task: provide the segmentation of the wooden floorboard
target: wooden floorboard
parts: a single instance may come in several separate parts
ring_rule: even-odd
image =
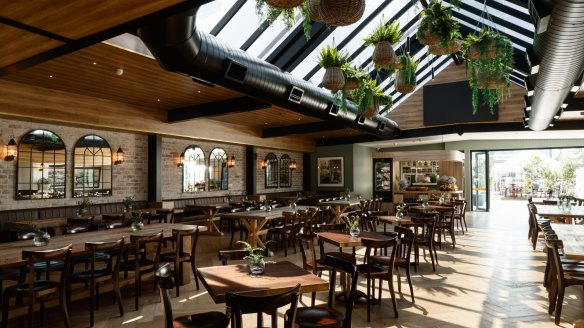
[[[459,231],[455,250],[446,242],[438,251],[439,263],[436,272],[432,272],[431,264],[423,259],[417,273],[412,272],[416,303],[412,303],[405,278],[402,284],[404,294],[398,297],[399,318],[394,318],[386,282],[381,305],[372,305],[372,322],[366,322],[366,306],[360,302],[354,309],[353,327],[541,327],[554,327],[553,318],[547,314],[547,294],[541,283],[544,269],[544,257],[539,244],[538,251],[533,251],[527,237],[527,211],[524,200],[499,202],[490,213],[470,213],[467,217],[470,231],[463,236]],[[96,327],[163,327],[162,316],[158,294],[152,291],[151,281],[146,281],[144,285],[140,311],[133,311],[133,289],[130,285],[123,289],[126,314],[120,318],[109,292],[102,296],[100,309],[96,313]],[[181,297],[172,299],[175,316],[212,310],[225,311],[224,304],[214,304],[205,290],[195,291],[194,281],[181,289]],[[584,317],[583,290],[577,287],[568,287],[566,293],[560,327],[570,327],[575,320]],[[202,236],[199,241],[197,262],[199,266],[218,265],[217,250],[228,247],[229,233],[222,237]],[[77,301],[72,305],[70,312],[72,327],[88,327],[88,301]],[[62,327],[61,315],[57,309],[48,309],[46,327]],[[9,321],[9,327],[19,327],[26,324],[25,318],[17,318]],[[300,264],[300,255],[291,252],[286,259]],[[245,318],[246,327],[255,327],[255,319],[251,316]],[[317,297],[319,303],[324,303],[327,293],[320,293]],[[359,288],[365,290],[365,280],[360,280]],[[305,297],[302,301],[309,305],[309,298]],[[284,257],[279,251],[276,260]],[[280,328],[283,320],[280,312]]]

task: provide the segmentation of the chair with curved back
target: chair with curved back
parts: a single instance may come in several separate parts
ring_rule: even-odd
[[[173,241],[175,249],[173,252],[168,252],[160,254],[160,262],[169,262],[173,263],[174,280],[176,291],[176,297],[179,297],[179,289],[183,275],[183,263],[189,262],[193,273],[196,285],[196,289],[199,290],[199,283],[198,276],[196,272],[195,255],[199,232],[198,226],[194,228],[180,229],[172,229]],[[190,238],[190,243],[189,251],[185,251],[184,248],[189,245],[185,245],[186,238]]]
[[[122,214],[105,214],[103,215],[102,216],[102,221],[104,222],[106,230],[107,229],[113,229],[118,228],[125,227],[129,226],[129,221],[127,224],[125,221],[124,215]]]
[[[549,225],[552,220],[546,219],[537,219],[537,206],[529,202],[527,205],[529,213],[529,232],[533,250],[537,249],[536,248],[537,242],[539,235],[542,230],[540,225]]]
[[[169,263],[164,263],[155,273],[155,282],[159,289],[160,297],[164,319],[164,328],[176,328],[181,327],[185,328],[189,327],[194,328],[225,328],[228,326],[229,320],[225,314],[217,311],[193,314],[173,318],[172,305],[168,294],[168,290],[174,288],[175,283],[172,276]]]
[[[424,246],[424,258],[425,256],[425,250],[427,249],[431,259],[433,271],[436,271],[436,266],[438,263],[438,259],[435,245],[435,241],[434,237],[435,233],[435,228],[436,218],[412,218],[413,227],[415,236],[413,245],[414,251],[414,267],[416,272],[419,265],[419,248]]]
[[[297,284],[296,286],[284,292],[275,295],[259,296],[251,296],[232,293],[226,293],[226,306],[231,314],[231,328],[243,328],[242,314],[257,313],[257,327],[263,327],[262,313],[267,313],[271,314],[272,322],[272,327],[277,327],[277,309],[290,304],[290,308],[286,312],[286,314],[296,312],[298,298],[301,284]],[[292,328],[292,321],[285,318],[284,328]]]
[[[142,274],[157,271],[163,238],[163,231],[147,235],[130,235],[130,241],[133,246],[131,247],[126,247],[123,255],[124,259],[120,266],[120,270],[125,272],[132,271],[134,272],[135,304],[135,310],[138,310],[139,306],[139,297],[141,293],[141,280]],[[141,250],[146,248],[147,244],[152,244],[157,248],[152,258],[148,258],[147,253]],[[133,249],[133,258],[129,258],[130,252]]]
[[[453,218],[455,220],[457,228],[458,228],[460,222],[460,227],[463,234],[468,231],[468,229],[466,221],[466,208],[467,204],[466,200],[454,200],[453,203],[455,207],[455,210]]]
[[[94,216],[83,218],[68,218],[67,220],[68,226],[66,232],[68,234],[72,234],[88,232],[97,230],[97,226],[95,225]]]
[[[436,222],[435,228],[438,236],[438,241],[442,250],[442,237],[446,242],[446,233],[448,232],[450,236],[453,248],[455,248],[456,241],[455,239],[454,228],[455,218],[454,220],[455,206],[450,206],[447,211],[442,211]]]
[[[297,236],[297,240],[301,251],[302,259],[302,265],[304,270],[309,271],[318,276],[321,277],[323,271],[330,271],[330,268],[324,264],[324,258],[319,258],[316,253],[315,242],[316,234],[308,232],[310,233],[299,233]],[[314,306],[315,304],[316,293],[313,292],[311,298],[311,305]]]
[[[301,328],[326,327],[335,327],[350,328],[352,320],[352,313],[355,301],[355,296],[357,289],[357,285],[359,274],[355,265],[342,259],[327,255],[324,264],[331,268],[331,272],[329,286],[328,302],[326,306],[300,307],[296,309],[295,324]],[[345,302],[345,312],[343,313],[333,308],[336,284],[336,272],[345,273],[350,283],[350,287]],[[294,314],[292,311],[287,311],[285,321],[291,321]]]
[[[281,224],[268,229],[267,238],[268,240],[273,239],[276,241],[276,250],[279,248],[278,245],[280,243],[284,250],[284,256],[287,256],[287,249],[291,243],[292,237],[294,231],[295,225],[298,219],[297,213],[293,211],[283,211],[284,218],[281,220]],[[294,250],[296,253],[296,248],[294,243]],[[269,237],[274,237],[275,235],[275,239]],[[288,246],[286,243],[288,240]]]
[[[22,259],[26,261],[25,265],[27,269],[26,277],[26,281],[6,288],[3,295],[2,314],[2,328],[6,328],[8,324],[8,319],[9,299],[18,297],[27,296],[28,300],[28,326],[33,327],[35,300],[40,302],[40,310],[41,326],[44,318],[44,303],[50,295],[56,294],[59,300],[59,304],[63,315],[63,319],[65,323],[65,327],[70,327],[66,296],[66,289],[71,255],[72,243],[62,248],[50,250],[34,251],[22,251]],[[54,271],[60,271],[59,280],[52,280],[48,279],[44,280],[37,279],[34,263],[44,263],[48,261],[61,261],[65,264]]]

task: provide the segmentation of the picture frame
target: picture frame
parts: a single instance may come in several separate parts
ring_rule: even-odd
[[[317,175],[318,187],[344,187],[344,157],[317,157]]]

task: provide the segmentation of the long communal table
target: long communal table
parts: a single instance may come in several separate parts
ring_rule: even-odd
[[[557,222],[561,222],[563,219],[568,224],[572,224],[575,218],[584,218],[584,206],[572,206],[570,211],[565,211],[559,208],[555,205],[536,205],[537,211],[538,216],[542,217],[546,217],[551,219]]]
[[[563,241],[564,246],[564,250],[563,250],[565,258],[570,259],[580,260],[584,260],[584,225],[560,224],[552,224],[552,228],[557,233],[558,239]]]
[[[341,217],[344,212],[351,207],[360,205],[360,199],[350,199],[348,200],[340,200],[320,202],[318,204],[319,206],[323,205],[327,205],[331,207],[331,208],[334,213],[333,223],[337,224],[341,223]]]

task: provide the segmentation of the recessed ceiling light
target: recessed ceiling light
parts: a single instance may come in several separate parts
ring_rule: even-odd
[[[199,90],[197,90],[197,93],[201,93],[201,91]]]
[[[263,124],[268,125],[268,123],[266,122]]]
[[[53,75],[49,75],[49,78],[53,78]]]
[[[300,119],[302,118],[298,118],[298,121],[302,120]]]
[[[162,99],[158,98],[157,101],[160,102],[161,100]]]
[[[97,62],[94,61],[92,64],[95,65],[97,65]]]

